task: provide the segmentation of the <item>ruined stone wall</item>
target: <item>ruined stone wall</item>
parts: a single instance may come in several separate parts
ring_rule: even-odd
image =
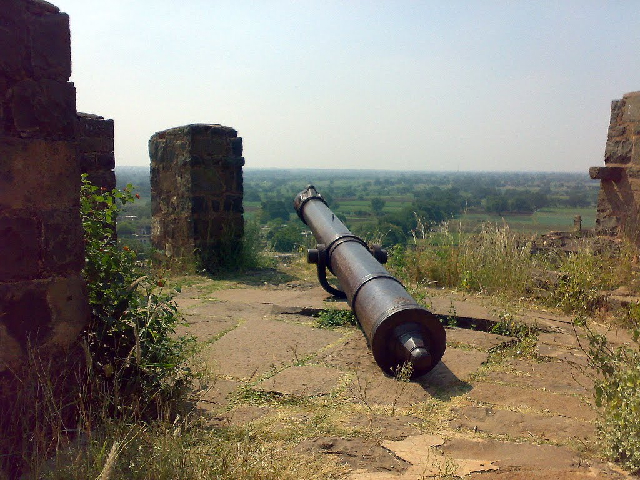
[[[616,235],[621,233],[630,237],[637,241],[640,232],[640,91],[624,94],[622,99],[613,101],[611,105],[611,117],[605,151],[604,167],[590,167],[590,177],[601,181],[597,210],[596,231],[600,234]]]
[[[168,257],[189,262],[193,260],[211,270],[224,262],[224,256],[233,254],[243,234],[243,209],[242,205],[243,187],[242,168],[244,161],[242,154],[242,140],[234,129],[218,125],[197,124],[179,127],[156,133],[150,138],[152,213],[152,244]]]
[[[75,139],[76,113],[74,85],[68,81],[71,71],[69,17],[51,4],[34,0],[2,0],[0,14],[0,372],[23,358],[27,344],[44,347],[64,347],[75,339],[89,317],[85,285],[81,275],[84,260],[81,223],[79,211],[80,172]]]
[[[78,155],[81,173],[87,173],[89,179],[94,185],[111,190],[116,187],[114,145],[114,121],[97,115],[78,112],[75,133],[78,146]]]

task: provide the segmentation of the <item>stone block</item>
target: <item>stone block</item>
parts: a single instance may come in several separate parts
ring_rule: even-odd
[[[64,277],[54,277],[47,286],[46,297],[51,314],[51,334],[43,339],[45,346],[58,347],[65,347],[71,344],[78,336],[89,320],[90,312],[87,297],[86,284],[81,274]]]
[[[226,212],[243,213],[242,195],[226,195],[224,203],[224,211]]]
[[[89,319],[89,310],[85,283],[80,274],[67,277],[55,277],[47,279],[9,283],[0,283],[0,346],[13,344],[14,348],[8,359],[3,349],[0,355],[1,360],[15,360],[17,344],[24,351],[29,344],[35,347],[67,347],[74,341]]]
[[[95,170],[93,171],[86,172],[88,180],[94,185],[105,188],[107,190],[111,190],[116,188],[116,179],[114,171],[106,170]]]
[[[613,100],[611,103],[611,108],[610,125],[618,124],[622,117],[623,109],[625,103],[624,100]]]
[[[17,27],[21,27],[26,24],[26,17],[27,11],[25,7],[28,2],[24,2],[24,0],[3,0],[2,4],[2,8],[0,8],[0,25],[10,27],[15,30]]]
[[[33,345],[40,343],[40,339],[48,336],[51,330],[51,312],[47,298],[48,280],[40,280],[36,281],[29,281],[9,283],[0,283],[0,321],[8,335],[24,347],[31,341]]]
[[[616,182],[621,180],[625,167],[590,167],[589,172],[590,178],[593,179],[607,180]]]
[[[624,168],[624,173],[629,180],[636,180],[640,179],[640,165],[633,165],[626,168]],[[631,181],[631,187],[632,191],[636,192],[640,190],[640,186],[637,181]],[[633,207],[630,204],[629,207]]]
[[[210,135],[193,136],[191,142],[190,157],[199,157],[206,158],[220,156],[229,156],[232,151],[232,146],[230,141],[225,137],[217,137]]]
[[[232,156],[241,157],[243,151],[242,138],[235,138],[231,140],[230,139],[231,145],[231,154]]]
[[[5,27],[0,22],[0,51],[3,53],[0,56],[0,71],[2,75],[15,80],[23,78],[26,76],[28,54],[26,35],[26,26],[19,26],[22,28],[14,28],[10,29]]]
[[[76,131],[78,138],[83,137],[114,137],[114,121],[111,119],[104,119],[104,117],[92,114],[78,112]]]
[[[2,261],[0,261],[0,281],[12,281],[23,279],[36,278],[40,271],[41,245],[40,247],[41,228],[37,218],[25,214],[19,215],[15,212],[10,216],[0,217],[0,252],[2,252]]]
[[[43,233],[43,267],[51,274],[57,274],[76,273],[82,270],[85,260],[84,255],[83,232],[79,209],[68,209],[64,211],[57,210],[43,213],[42,217]]]
[[[191,214],[202,213],[200,212],[206,213],[210,211],[210,206],[209,199],[205,197],[201,196],[196,196],[192,198],[191,205]]]
[[[627,129],[626,125],[611,124],[609,128],[608,134],[608,138],[611,140],[615,138],[624,136],[626,133]]]
[[[105,170],[113,170],[115,167],[115,156],[113,151],[106,153],[97,154],[95,158],[95,168]]]
[[[78,145],[80,152],[85,153],[108,153],[114,151],[114,140],[113,136],[109,137],[104,137],[94,136],[90,137],[87,136],[78,138]]]
[[[80,175],[74,143],[69,141],[54,141],[5,138],[0,144],[0,174],[0,206],[7,208],[36,210],[58,208],[66,209],[73,205],[79,205]]]
[[[115,167],[115,157],[112,151],[109,153],[103,153],[99,154],[93,153],[79,153],[78,159],[81,172],[86,173],[98,170],[113,170]]]
[[[41,137],[59,139],[70,139],[74,138],[76,112],[75,95],[75,87],[71,83],[52,80],[43,80],[39,82],[31,80],[23,80],[15,85],[9,92],[9,103],[16,133],[23,137]]]
[[[221,178],[220,172],[212,168],[207,169],[203,168],[193,168],[191,172],[192,184],[192,191],[194,195],[221,196],[226,191],[228,190],[223,178]]]
[[[631,162],[633,165],[640,166],[640,137],[636,136],[630,136],[632,144],[632,151],[630,156],[631,158]]]
[[[640,92],[631,92],[623,96],[624,106],[622,110],[622,120],[625,122],[635,122],[640,121]]]
[[[27,11],[32,14],[37,15],[55,14],[60,12],[59,8],[49,2],[45,0],[31,0],[26,3]]]
[[[64,82],[68,80],[71,74],[71,49],[69,23],[69,16],[64,13],[58,13],[43,16],[35,19],[30,23],[31,39],[31,59],[33,71],[35,78],[49,78]]]
[[[613,163],[616,164],[625,164],[630,162],[633,146],[632,141],[624,139],[626,140],[607,141],[605,149],[605,164]]]

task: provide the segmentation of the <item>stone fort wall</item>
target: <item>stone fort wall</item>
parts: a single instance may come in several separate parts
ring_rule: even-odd
[[[79,207],[80,172],[89,172],[100,186],[116,185],[113,173],[113,122],[99,117],[76,114],[76,89],[69,79],[71,72],[71,58],[69,16],[47,2],[36,0],[3,0],[0,10],[0,149],[0,373],[23,360],[29,345],[46,349],[64,349],[74,341],[89,317],[85,283],[81,275],[84,262],[83,238]]]

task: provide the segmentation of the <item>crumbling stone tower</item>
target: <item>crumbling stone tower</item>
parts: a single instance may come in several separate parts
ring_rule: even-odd
[[[623,234],[636,242],[640,240],[640,91],[624,94],[622,99],[613,101],[611,105],[611,116],[605,152],[605,167],[591,167],[589,172],[592,179],[599,179],[601,183],[597,207],[596,228],[597,233],[609,235]]]
[[[56,7],[44,1],[32,0],[2,0],[0,11],[0,143],[0,372],[23,361],[28,345],[55,350],[69,345],[88,321],[89,312],[85,287],[81,272],[84,263],[82,227],[79,208],[80,174],[75,137],[76,116],[76,98],[74,85],[68,81],[71,73],[71,60],[69,18]]]
[[[149,141],[151,165],[152,225],[151,241],[154,247],[165,254],[167,258],[180,263],[190,264],[194,262],[212,271],[230,262],[239,251],[243,232],[243,213],[242,140],[233,128],[218,125],[194,124],[170,129],[154,134]]]

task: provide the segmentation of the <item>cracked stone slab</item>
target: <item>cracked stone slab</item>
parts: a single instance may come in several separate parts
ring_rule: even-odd
[[[348,465],[352,468],[367,472],[383,472],[387,479],[393,473],[403,472],[409,464],[404,460],[396,456],[373,440],[360,438],[320,437],[315,439],[303,440],[295,449],[299,451],[310,451],[316,453],[331,455],[337,457],[339,461]]]
[[[477,407],[469,406],[453,410],[457,417],[449,422],[450,428],[471,430],[494,435],[506,435],[511,438],[520,437],[535,437],[543,441],[565,441],[569,439],[578,439],[583,440],[593,438],[596,429],[592,424],[576,419],[558,416],[549,416],[495,409],[490,407]]]
[[[579,455],[569,448],[550,445],[536,445],[524,443],[505,442],[493,440],[457,438],[453,438],[446,441],[441,447],[444,454],[454,458],[464,458],[490,461],[500,468],[513,467],[535,467],[540,469],[569,468],[579,463]]]
[[[490,472],[483,474],[472,474],[467,478],[470,480],[592,480],[596,479],[601,480],[620,480],[633,477],[618,473],[608,468],[589,467],[587,466],[583,468],[557,469],[540,471],[531,469],[524,469],[512,470],[501,472]]]
[[[316,352],[336,341],[342,336],[338,333],[328,330],[316,329],[302,325],[291,324],[262,318],[252,318],[237,327],[222,337],[203,351],[202,356],[215,366],[218,373],[241,378],[252,378],[263,374],[272,369],[295,363],[299,359]]]
[[[385,441],[382,445],[400,458],[410,463],[411,467],[399,478],[403,479],[416,478],[424,478],[424,476],[434,476],[447,474],[462,477],[471,473],[497,470],[497,466],[493,465],[491,461],[485,460],[447,457],[437,448],[443,445],[444,439],[437,435],[425,435],[411,436],[401,441]]]
[[[513,360],[506,363],[507,371],[489,372],[486,377],[494,382],[513,384],[535,388],[545,391],[552,391],[557,393],[570,394],[591,395],[593,390],[593,378],[589,377],[585,371],[577,366],[571,369],[571,364],[556,361],[539,363],[520,360]]]
[[[359,415],[355,415],[347,419],[343,424],[348,427],[355,428],[369,432],[377,438],[392,440],[400,440],[412,435],[416,435],[420,433],[420,425],[424,420],[415,416],[401,415],[392,416],[372,414],[365,416]]]
[[[240,383],[231,380],[221,379],[217,379],[213,385],[205,391],[200,393],[198,396],[197,408],[209,411],[217,409],[226,406],[229,402],[229,395],[233,392],[240,386]]]
[[[327,367],[310,365],[308,366],[295,366],[285,369],[274,376],[266,380],[259,383],[256,387],[257,389],[289,395],[304,396],[310,396],[327,395],[334,391],[343,373],[336,369]]]
[[[494,322],[500,321],[498,317],[494,312],[492,308],[484,306],[479,299],[450,292],[446,292],[435,290],[427,290],[427,294],[433,294],[433,296],[429,296],[430,310],[434,314],[439,315],[465,317]]]
[[[579,365],[588,366],[589,362],[589,358],[582,350],[576,349],[566,348],[562,346],[554,345],[543,343],[539,343],[536,347],[536,353],[541,356],[554,358],[566,362],[570,362]]]
[[[566,416],[591,421],[595,420],[597,415],[594,409],[583,400],[577,397],[544,391],[538,388],[534,389],[525,387],[484,383],[475,383],[468,397],[481,403],[552,412]]]
[[[447,341],[448,342],[463,344],[473,347],[488,350],[499,345],[512,341],[515,338],[481,331],[452,327],[446,329]]]
[[[418,379],[419,382],[425,386],[434,387],[449,387],[457,385],[461,385],[487,361],[488,357],[488,353],[474,350],[465,350],[457,348],[448,347],[440,363],[431,371]]]
[[[331,297],[321,287],[317,286],[312,288],[298,289],[254,288],[246,288],[223,290],[215,292],[215,297],[221,300],[235,302],[241,300],[246,303],[251,303],[265,306],[268,313],[274,304],[280,308],[287,307],[305,307],[321,309],[326,308],[328,304],[325,300]]]

